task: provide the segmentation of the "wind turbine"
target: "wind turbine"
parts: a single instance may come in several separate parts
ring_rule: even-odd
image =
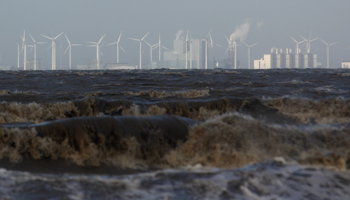
[[[159,51],[159,61],[161,61],[161,50],[162,48],[167,50],[170,51],[169,49],[161,45],[161,41],[160,34],[159,35],[159,41],[158,45]]]
[[[290,36],[292,40],[296,43],[296,54],[299,54],[299,44],[303,43],[305,40],[299,42],[292,37]]]
[[[246,45],[248,48],[248,69],[251,69],[250,60],[250,48],[258,44],[259,43],[257,43],[250,45],[249,45],[242,41],[242,43]]]
[[[36,42],[30,33],[29,34],[33,42],[33,43],[34,44],[29,46],[32,47],[34,50],[34,70],[37,70],[37,63],[36,52],[37,44],[44,44],[47,42]]]
[[[91,47],[96,47],[96,59],[97,69],[100,69],[100,56],[101,52],[100,47],[101,49],[100,44],[101,42],[105,36],[104,34],[100,39],[99,42],[95,43],[97,42],[87,42],[93,44],[88,46]]]
[[[139,69],[142,69],[142,42],[146,37],[149,33],[149,31],[144,37],[140,39],[130,38],[129,39],[137,41],[141,42],[140,43],[140,56],[139,65]]]
[[[25,29],[24,32],[23,36],[21,36],[22,42],[22,49],[24,52],[24,70],[26,70],[27,56],[27,48],[26,44]]]
[[[303,36],[299,34],[304,40],[306,42],[307,48],[307,52],[305,53],[310,53],[311,51],[311,42],[312,42],[318,39],[319,38],[315,38],[311,40],[311,34],[310,32],[309,39],[304,38]]]
[[[71,43],[66,35],[65,36],[65,37],[68,43],[68,46],[64,53],[66,53],[69,48],[69,69],[71,70],[72,69],[71,66],[71,50],[72,46],[81,46],[81,44],[71,44]]]
[[[51,40],[52,42],[51,46],[52,50],[52,70],[56,70],[56,42],[55,40],[60,36],[64,33],[63,32],[61,33],[55,37],[50,38],[50,37],[47,36],[42,34],[42,36]]]
[[[326,43],[325,41],[321,39],[321,40],[327,47],[327,68],[330,68],[329,63],[329,47],[336,44],[338,42],[335,42],[331,44]]]
[[[119,44],[121,38],[122,32],[121,32],[119,36],[118,41],[113,43],[108,44],[108,45],[112,45],[117,44],[117,63],[119,63],[119,48],[121,48],[125,53],[125,51]]]
[[[152,63],[153,59],[152,60],[153,56],[152,53],[154,49],[158,47],[159,43],[157,43],[153,45],[149,44],[148,42],[144,41],[150,48],[150,60]]]

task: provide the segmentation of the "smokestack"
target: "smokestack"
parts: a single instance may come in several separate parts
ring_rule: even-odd
[[[274,48],[271,48],[271,54],[273,54],[274,50]]]
[[[284,53],[283,52],[282,48],[281,50],[280,48],[280,54]]]
[[[289,54],[289,51],[287,47],[286,50],[286,54]]]
[[[292,53],[292,49],[289,49],[289,53],[291,54]]]
[[[276,48],[276,54],[278,54],[278,48]]]

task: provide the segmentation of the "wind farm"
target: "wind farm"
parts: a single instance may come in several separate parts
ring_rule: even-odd
[[[126,52],[120,43],[127,42],[122,40],[123,31],[120,32],[116,42],[107,43],[107,46],[116,45],[116,54],[113,55],[114,61],[104,61],[106,58],[100,49],[105,45],[101,43],[107,34],[105,34],[101,37],[98,42],[87,42],[86,47],[96,47],[96,59],[91,59],[88,63],[72,66],[72,60],[76,60],[72,54],[72,47],[80,46],[81,48],[75,50],[76,54],[84,49],[84,45],[80,44],[72,44],[67,35],[64,35],[68,45],[64,52],[64,56],[68,51],[68,66],[58,70],[92,70],[115,69],[155,69],[159,68],[180,69],[212,69],[216,68],[239,69],[262,69],[285,68],[330,68],[330,55],[329,48],[337,43],[328,44],[324,40],[320,39],[321,42],[326,45],[326,64],[323,65],[318,62],[317,55],[311,53],[311,44],[319,40],[319,37],[311,38],[311,32],[307,39],[299,33],[300,40],[295,39],[295,37],[289,36],[295,44],[295,53],[293,54],[291,48],[286,48],[285,54],[281,49],[273,47],[270,54],[266,54],[259,60],[255,60],[252,67],[251,48],[257,45],[259,42],[249,45],[245,42],[249,32],[249,22],[236,26],[236,31],[229,36],[231,37],[224,36],[227,43],[227,48],[224,54],[224,60],[215,59],[221,55],[219,48],[223,46],[215,43],[214,45],[211,28],[206,37],[198,39],[192,38],[191,31],[187,31],[186,36],[183,36],[184,31],[180,30],[176,33],[173,50],[164,46],[159,33],[156,43],[152,44],[144,39],[151,33],[149,31],[140,39],[129,37],[129,40],[137,41],[139,44],[137,65],[130,64],[130,57],[132,51],[136,53],[136,49],[126,48],[131,52]],[[33,70],[57,70],[56,46],[56,42],[63,33],[51,37],[41,34],[42,37],[51,40],[51,46],[47,47],[51,50],[51,64],[50,68],[42,67],[41,61],[37,57],[37,50],[39,43],[41,46],[47,42],[37,42],[30,32],[29,35],[34,44],[27,45],[26,32],[24,29],[23,35],[20,35],[22,46],[17,41],[17,67],[12,69]],[[32,62],[27,60],[27,47],[31,47],[34,53]],[[236,49],[242,45],[246,46],[248,51],[246,55]],[[242,59],[239,57],[246,57],[247,61],[245,66],[241,66]],[[158,48],[158,57],[155,61],[153,51]],[[20,55],[23,54],[23,69],[20,63],[21,62]],[[306,51],[302,51],[300,47],[304,43]],[[143,54],[148,51],[150,57],[144,57]],[[143,43],[150,47],[147,49],[143,49]],[[129,62],[125,62],[127,56],[129,58]],[[122,50],[123,55],[120,55]],[[40,62],[40,67],[37,66]]]

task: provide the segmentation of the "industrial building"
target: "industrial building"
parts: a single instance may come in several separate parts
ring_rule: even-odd
[[[350,69],[350,61],[346,62],[342,62],[341,64],[341,68]]]
[[[254,60],[254,69],[268,69],[289,68],[317,68],[317,56],[318,55],[309,53],[303,54],[299,53],[297,54],[293,54],[291,53],[291,49],[286,49],[286,51],[284,54],[282,49],[272,48],[270,54],[264,54],[264,57],[258,60]]]
[[[174,42],[174,46],[173,50],[168,52],[164,52],[163,61],[157,61],[151,63],[151,68],[154,69],[159,68],[182,69],[205,69],[214,68],[214,61],[211,50],[208,47],[208,43],[206,39],[192,39],[187,41],[184,39],[175,39]]]

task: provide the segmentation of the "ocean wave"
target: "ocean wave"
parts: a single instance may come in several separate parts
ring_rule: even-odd
[[[267,162],[261,163],[236,170],[225,170],[216,168],[198,167],[190,167],[175,169],[156,170],[151,172],[120,176],[102,175],[76,175],[78,174],[63,175],[35,173],[31,173],[0,169],[0,188],[3,199],[18,199],[23,197],[27,197],[50,199],[53,195],[58,199],[91,199],[95,198],[102,199],[239,199],[243,200],[272,199],[285,199],[289,200],[298,199],[331,199],[333,200],[348,199],[350,187],[350,177],[349,173],[327,168],[305,166],[301,166],[292,162],[284,162],[282,158],[276,158]]]
[[[316,101],[308,99],[284,98],[276,98],[276,99],[263,100],[264,105],[277,109],[282,114],[293,118],[303,123],[316,123],[320,124],[341,123],[346,123],[350,122],[350,100],[341,98],[325,99]]]
[[[237,113],[219,115],[203,122],[194,121],[188,118],[182,118],[165,115],[161,116],[141,117],[111,117],[107,116],[76,118],[61,120],[39,124],[4,124],[0,130],[0,158],[9,160],[15,163],[27,158],[40,159],[57,159],[68,160],[77,164],[89,166],[109,165],[137,169],[145,169],[154,167],[161,168],[176,168],[199,164],[203,166],[226,168],[235,168],[265,161],[277,157],[295,160],[303,164],[309,164],[334,167],[343,170],[350,169],[350,130],[349,126],[337,126],[325,125],[306,128],[302,126],[288,125],[272,125],[263,121],[255,119],[251,116]]]
[[[142,96],[146,96],[160,98],[174,97],[187,98],[196,98],[208,96],[210,95],[209,93],[209,89],[205,89],[203,90],[195,90],[177,91],[172,92],[166,91],[161,91],[151,90],[135,92],[129,92],[125,93],[125,95]]]
[[[233,112],[243,113],[266,122],[280,124],[311,124],[316,123],[321,124],[342,123],[346,123],[350,122],[350,100],[341,98],[327,99],[317,101],[309,99],[293,98],[289,97],[260,99],[247,99],[225,98],[211,100],[175,101],[164,101],[152,104],[133,103],[133,102],[121,100],[117,101],[108,101],[97,97],[104,95],[99,92],[96,92],[81,100],[55,103],[14,103],[4,102],[0,103],[0,123],[25,122],[41,123],[42,122],[75,117],[94,116],[108,115],[117,116],[142,116],[163,115],[165,114],[184,117],[202,121],[228,113]],[[180,93],[175,92],[170,94],[168,93],[146,91],[144,95],[157,95],[161,96],[174,95],[197,96],[196,92]],[[203,93],[208,93],[206,89]],[[199,96],[203,94],[200,92]]]
[[[58,159],[69,160],[79,165],[98,166],[101,164],[108,164],[122,167],[137,168],[154,165],[160,165],[162,157],[168,152],[186,139],[189,125],[195,123],[193,120],[168,116],[155,116],[146,118],[126,117],[111,117],[105,116],[103,117],[77,118],[44,123],[36,125],[23,125],[16,128],[14,124],[11,128],[4,127],[0,129],[0,158],[9,160],[12,162],[19,162],[25,158],[42,159]]]

